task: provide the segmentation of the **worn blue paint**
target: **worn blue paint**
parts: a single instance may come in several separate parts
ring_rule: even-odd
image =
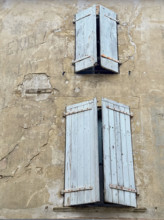
[[[116,13],[100,5],[100,57],[101,67],[107,69],[116,73],[118,73],[118,63],[108,59],[101,57],[101,55],[106,55],[104,56],[109,57],[115,60],[118,60],[118,52],[117,33],[117,24],[115,20],[116,20]]]
[[[87,69],[94,66],[94,65],[97,61],[97,48],[96,29],[96,6],[93,6],[76,14],[75,20],[76,28],[76,49],[75,68],[75,72],[79,72],[79,71]]]
[[[85,187],[93,187],[93,190],[87,190],[69,193],[65,193],[64,200],[64,206],[68,206],[95,202],[100,200],[99,189],[99,177],[98,154],[98,137],[97,114],[97,101],[95,98],[94,100],[80,103],[66,107],[66,113],[74,112],[74,114],[66,115],[66,147],[65,170],[65,190],[67,190]]]
[[[131,192],[115,189],[110,188],[110,184],[122,186],[128,188],[135,189],[134,172],[133,164],[132,143],[131,139],[130,116],[119,112],[119,110],[129,114],[129,107],[125,105],[106,99],[102,99],[102,107],[103,129],[103,148],[104,156],[103,154],[104,160],[104,187],[105,195],[104,193],[105,201],[106,202],[114,203],[118,204],[136,207],[136,194],[133,192]],[[109,109],[106,107],[109,106],[112,108],[115,108],[115,110]]]

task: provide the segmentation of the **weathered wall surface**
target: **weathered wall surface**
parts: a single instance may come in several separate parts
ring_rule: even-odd
[[[164,66],[164,4],[163,0],[131,0],[127,1],[119,0],[93,0],[89,1],[85,0],[30,0],[0,0],[0,7],[0,122],[0,218],[42,218],[95,217],[123,219],[137,218],[152,219],[164,218],[164,123],[164,76],[163,72]],[[140,195],[137,200],[138,208],[97,208],[91,209],[85,208],[71,208],[63,209],[63,198],[59,193],[64,187],[65,122],[63,115],[65,106],[82,101],[93,99],[95,96],[99,101],[104,97],[129,105],[134,115],[132,122],[132,131],[136,185]],[[118,27],[119,57],[121,61],[120,74],[110,75],[78,75],[74,73],[74,67],[70,64],[74,58],[74,46],[75,41],[73,19],[75,13],[92,5],[100,3],[116,12],[121,22]]]

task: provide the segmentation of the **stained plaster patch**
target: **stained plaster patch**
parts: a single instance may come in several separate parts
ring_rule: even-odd
[[[36,101],[39,101],[44,100],[48,98],[52,91],[53,90],[49,81],[49,77],[44,73],[32,73],[34,74],[29,74],[25,76],[23,83],[18,86],[18,90],[21,91],[22,97],[34,97]]]

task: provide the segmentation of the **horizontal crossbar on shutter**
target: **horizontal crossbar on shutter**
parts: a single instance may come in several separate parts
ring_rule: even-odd
[[[138,192],[134,189],[129,188],[122,186],[110,184],[110,186],[109,184],[110,188],[115,189],[126,191],[131,192],[137,193]]]
[[[79,59],[75,60],[72,61],[72,64],[74,64],[81,61],[91,57],[92,56],[86,56]]]
[[[106,17],[118,23],[119,23],[119,20],[113,18],[106,15],[104,16]]]
[[[101,56],[102,57],[108,59],[119,64],[120,64],[122,63],[118,60],[112,58],[104,55],[103,53]]]
[[[73,24],[74,23],[82,19],[91,15],[92,14],[87,14],[89,15],[85,15],[85,16],[75,20],[73,20]]]
[[[87,187],[75,188],[63,190],[62,189],[61,194],[75,192],[89,190],[93,190],[93,187],[89,186],[91,187]]]
[[[66,116],[79,113],[86,111],[92,110],[92,108],[88,108],[86,109],[77,111],[64,113],[64,116]]]
[[[119,112],[123,114],[128,115],[131,117],[133,117],[133,114],[132,113],[128,113],[117,109],[115,108],[109,107],[111,106],[107,106],[105,107],[114,111]]]

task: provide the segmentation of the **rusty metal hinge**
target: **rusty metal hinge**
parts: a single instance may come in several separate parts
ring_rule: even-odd
[[[91,15],[92,14],[87,14],[89,15],[85,15],[85,16],[78,19],[74,19],[73,22],[74,23],[78,21]]]
[[[122,186],[110,184],[109,187],[112,189],[123,190],[124,191],[137,193],[137,190],[135,189],[130,188]]]
[[[118,110],[115,108],[109,107],[111,106],[106,106],[106,108],[110,109],[117,112],[127,115],[130,115],[128,116],[133,117],[133,113],[129,113],[119,110]]]
[[[62,195],[66,193],[76,192],[81,191],[89,190],[93,190],[93,187],[90,186],[88,187],[75,188],[63,190],[61,192]]]
[[[99,5],[96,5],[96,15],[99,15],[100,7]]]
[[[118,24],[120,23],[120,21],[111,17],[107,15],[103,15],[106,17],[114,21]]]
[[[76,60],[73,60],[72,62],[73,66],[74,64],[83,60],[91,57],[92,56],[85,56],[81,58]]]
[[[69,115],[80,113],[85,111],[92,110],[92,108],[88,108],[86,109],[85,109],[77,111],[64,113],[64,117],[68,116]]]
[[[122,63],[118,60],[114,59],[110,57],[108,57],[103,54],[102,53],[101,57],[108,59],[119,64],[120,64]]]

